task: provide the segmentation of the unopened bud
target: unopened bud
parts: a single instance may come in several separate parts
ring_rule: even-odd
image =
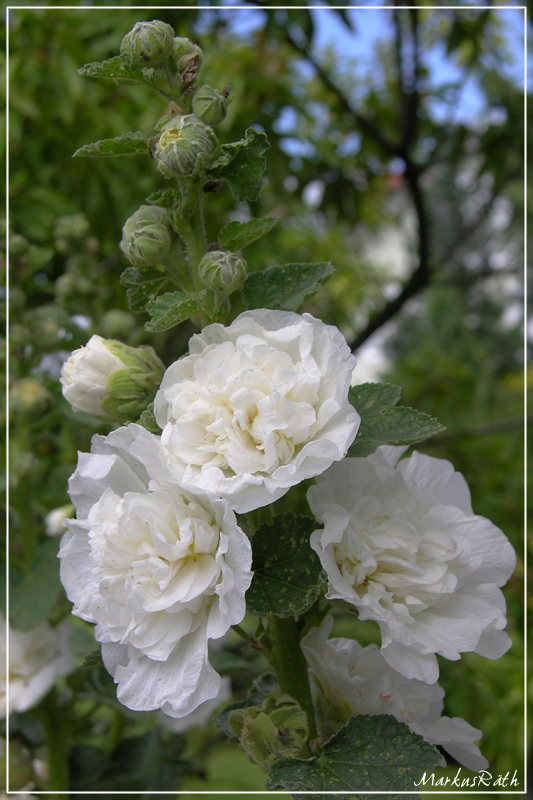
[[[192,105],[194,114],[207,125],[214,126],[222,122],[226,115],[228,104],[228,99],[216,89],[207,84],[200,87],[195,94],[193,98]]]
[[[51,402],[51,396],[48,390],[37,380],[33,378],[22,378],[13,384],[10,390],[10,408],[13,414],[27,417],[29,416],[36,417],[43,413]]]
[[[170,25],[157,20],[147,22],[137,22],[129,33],[123,38],[120,49],[121,55],[131,59],[140,58],[146,66],[154,67],[162,64],[170,58],[173,46],[174,32]]]
[[[209,162],[218,142],[212,129],[199,120],[194,114],[178,116],[169,121],[163,128],[155,153],[155,157],[158,168],[166,178],[171,178],[186,175],[195,175],[201,172]]]
[[[50,511],[44,518],[45,531],[48,536],[53,537],[61,536],[65,531],[63,524],[64,520],[73,517],[76,510],[72,504],[67,504]]]
[[[282,695],[277,699],[270,697],[265,700],[260,707],[252,706],[242,709],[236,709],[230,712],[228,722],[232,731],[240,740],[242,747],[250,758],[268,771],[274,761],[284,756],[297,756],[306,742],[308,734],[307,718],[297,702],[287,695]]]
[[[247,277],[247,262],[241,257],[235,254],[223,251],[210,251],[202,259],[198,268],[198,273],[203,285],[212,291],[229,294],[242,287]]]
[[[94,416],[110,417],[122,421],[136,420],[153,399],[164,372],[165,367],[151,347],[133,348],[114,340],[106,340],[95,334],[85,346],[73,352],[63,366],[60,378],[64,397],[69,401],[75,411],[83,411]]]
[[[123,228],[123,235],[119,246],[127,259],[135,266],[152,266],[162,262],[168,257],[171,248],[173,235],[170,225],[168,210],[159,206],[151,205],[143,205],[127,220]]]
[[[196,79],[200,67],[203,60],[203,52],[200,47],[194,44],[186,38],[182,37],[175,37],[173,41],[172,52],[172,59],[176,65],[176,70],[180,81],[184,88],[191,86]]]

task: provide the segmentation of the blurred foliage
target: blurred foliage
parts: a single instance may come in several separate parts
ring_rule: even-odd
[[[259,201],[237,204],[227,188],[205,197],[209,240],[226,222],[257,216],[280,217],[280,224],[245,252],[254,270],[287,262],[332,262],[337,273],[303,308],[337,326],[354,342],[418,271],[423,279],[378,334],[391,364],[382,378],[402,387],[402,403],[433,415],[449,430],[419,447],[423,452],[450,459],[471,485],[475,510],[502,528],[518,550],[519,566],[506,592],[514,648],[496,663],[469,654],[458,662],[440,662],[448,716],[461,716],[484,733],[481,745],[495,775],[523,768],[523,436],[517,421],[522,416],[521,321],[523,94],[509,74],[510,52],[504,33],[509,22],[494,9],[393,11],[382,10],[383,33],[371,58],[358,55],[358,37],[365,36],[365,12],[353,10],[157,8],[157,17],[200,44],[206,55],[199,82],[231,87],[229,114],[217,130],[221,142],[237,140],[250,125],[268,134],[267,178]],[[81,145],[137,129],[150,136],[166,102],[141,87],[126,87],[78,76],[77,67],[117,54],[122,36],[139,20],[154,18],[155,10],[119,3],[116,9],[11,8],[9,13],[10,167],[10,328],[11,464],[10,553],[14,624],[23,627],[46,617],[54,624],[69,611],[49,557],[56,541],[45,539],[44,516],[66,502],[66,481],[75,468],[77,450],[88,450],[92,433],[107,433],[110,427],[70,408],[62,398],[58,379],[62,360],[95,333],[136,345],[150,341],[166,364],[184,352],[193,327],[187,322],[178,331],[150,336],[142,330],[147,317],[131,315],[118,277],[126,264],[118,248],[123,223],[151,192],[169,185],[145,156],[98,160],[70,159]],[[61,683],[55,711],[48,705],[12,718],[13,759],[24,762],[20,774],[37,789],[47,789],[46,776],[31,771],[28,753],[35,759],[47,760],[43,713],[59,713],[70,745],[71,788],[122,789],[120,765],[138,760],[138,790],[155,788],[142,773],[150,748],[175,754],[176,773],[160,773],[161,786],[179,785],[181,791],[259,791],[265,775],[210,726],[174,736],[160,731],[154,715],[131,714],[117,703],[111,679],[102,668],[82,668]],[[342,46],[318,51],[314,43],[326,22],[354,37],[350,53]],[[234,636],[224,650],[258,676],[263,659]],[[458,113],[467,81],[481,97],[479,113]],[[89,626],[75,620],[79,657],[95,649]],[[279,501],[281,509],[308,513],[301,486]],[[438,82],[430,68],[434,52],[454,67],[449,80]],[[250,677],[241,669],[232,678],[236,698],[245,696]],[[372,623],[358,623],[345,635],[372,636]]]

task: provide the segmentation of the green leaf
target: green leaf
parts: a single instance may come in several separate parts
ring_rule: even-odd
[[[101,62],[93,62],[86,64],[76,71],[81,75],[96,78],[113,79],[116,83],[129,84],[137,84],[143,82],[142,65],[133,65],[126,59],[120,55]]]
[[[218,235],[218,241],[222,248],[235,252],[245,247],[266,234],[279,222],[278,218],[268,218],[254,219],[244,222],[233,221],[225,225],[220,231]]]
[[[141,154],[148,155],[147,142],[147,137],[141,132],[128,132],[112,139],[107,139],[85,145],[80,148],[74,153],[72,157],[104,158],[121,156],[126,155],[136,155]]]
[[[221,145],[221,156],[213,162],[206,172],[206,177],[211,180],[225,178],[228,183],[233,194],[239,201],[254,201],[259,198],[262,188],[262,176],[266,167],[266,160],[263,155],[270,146],[266,134],[250,128],[245,131],[245,138],[237,142]]]
[[[247,610],[262,616],[273,614],[283,617],[304,613],[314,602],[320,592],[324,591],[323,572],[320,561],[310,546],[309,541],[310,536],[317,527],[316,521],[311,517],[295,515],[291,513],[284,513],[275,517],[272,523],[261,525],[255,533],[252,542],[253,558],[252,569],[254,573],[251,585],[246,594]]]
[[[264,700],[269,696],[275,694],[279,694],[279,687],[274,673],[264,673],[252,682],[252,686],[245,699],[228,705],[221,710],[218,714],[213,717],[213,721],[217,727],[224,731],[230,738],[236,738],[229,725],[228,718],[231,711],[246,708],[250,706],[261,706]]]
[[[10,587],[9,607],[10,621],[13,627],[22,630],[27,630],[34,627],[47,618],[57,598],[62,595],[62,588],[59,578],[58,543],[57,539],[53,538],[39,544],[33,564],[21,580]]]
[[[201,291],[196,297],[192,298],[178,291],[166,293],[154,300],[149,302],[146,307],[147,312],[152,316],[152,320],[144,325],[147,331],[159,332],[167,330],[192,316],[201,310],[206,293],[205,291]]]
[[[249,276],[242,290],[243,301],[248,309],[267,308],[289,310],[297,310],[307,299],[316,294],[324,283],[333,274],[334,269],[330,263],[315,263],[289,264],[282,266],[273,266]]]
[[[431,771],[437,767],[441,759],[440,753],[420,736],[411,732],[406,724],[399,722],[390,715],[359,715],[353,718],[326,743],[321,754],[308,760],[284,758],[274,762],[267,784],[268,789],[285,789],[291,792],[307,791],[312,792],[396,792],[413,790],[425,771]],[[315,800],[323,796],[314,794]]]
[[[153,267],[130,267],[125,269],[120,278],[120,283],[126,287],[126,292],[129,308],[135,313],[140,313],[144,312],[147,303],[154,300],[166,284],[170,282],[169,276],[165,273],[158,269]]]
[[[349,400],[361,417],[361,423],[356,438],[346,454],[351,457],[361,457],[369,455],[382,445],[406,445],[422,441],[445,430],[444,426],[425,413],[406,407],[396,406],[401,392],[399,388],[390,384],[376,384],[366,383],[349,389]]]
[[[155,403],[151,402],[148,406],[145,411],[143,411],[136,423],[142,426],[150,432],[156,434],[160,434],[161,430],[156,421],[153,408]]]

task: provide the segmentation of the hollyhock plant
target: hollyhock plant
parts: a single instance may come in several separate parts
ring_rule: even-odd
[[[350,404],[347,396],[355,360],[339,331],[306,314],[261,309],[242,313],[228,328],[214,322],[190,339],[189,354],[167,369],[154,402],[156,420],[162,429],[162,441],[177,479],[187,485],[215,492],[226,499],[235,510],[242,513],[265,505],[279,498],[292,486],[327,469],[331,463],[344,457],[358,430],[360,416]]]
[[[117,698],[131,710],[161,710],[172,717],[184,717],[205,701],[216,697],[220,689],[220,677],[208,663],[207,640],[222,637],[230,626],[241,621],[245,611],[244,595],[251,579],[251,549],[248,539],[236,524],[234,513],[222,500],[204,493],[192,493],[165,478],[164,454],[159,439],[135,424],[117,429],[106,437],[93,436],[91,453],[80,453],[78,467],[69,484],[70,496],[77,510],[77,519],[64,523],[68,530],[60,543],[61,579],[76,615],[96,625],[95,636],[102,645],[102,660],[118,685]]]
[[[302,639],[301,646],[312,673],[316,707],[322,709],[327,718],[346,720],[351,714],[391,714],[429,742],[442,747],[459,763],[474,771],[486,770],[488,763],[475,743],[483,735],[463,719],[441,716],[445,691],[437,684],[429,685],[419,680],[406,678],[391,668],[386,662],[375,644],[362,647],[356,640],[344,638],[329,638],[333,625],[333,617],[328,615],[319,627],[312,628]]]
[[[383,657],[389,665],[406,677],[433,683],[438,679],[439,671],[436,654],[456,661],[462,652],[472,651],[495,660],[509,649],[511,642],[504,630],[506,624],[505,601],[500,590],[513,572],[516,561],[514,550],[503,533],[488,520],[473,513],[469,489],[462,475],[447,461],[416,453],[397,463],[405,448],[381,447],[374,454],[365,458],[347,459],[329,469],[308,492],[308,501],[315,516],[325,527],[312,533],[311,546],[319,556],[329,580],[327,598],[344,600],[357,607],[361,620],[376,620],[381,628]]]
[[[28,630],[20,630],[10,627],[8,632],[4,617],[0,614],[0,652],[0,687],[0,718],[4,718],[7,713],[24,712],[38,704],[50,690],[59,678],[69,675],[75,668],[75,660],[71,647],[72,628],[66,619],[53,629],[46,621]],[[6,642],[9,635],[9,703],[7,696],[6,656]]]

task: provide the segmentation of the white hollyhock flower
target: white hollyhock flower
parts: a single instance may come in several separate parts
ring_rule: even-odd
[[[24,712],[38,704],[49,691],[59,678],[65,677],[75,669],[75,661],[70,645],[72,631],[68,621],[64,620],[52,629],[46,621],[27,631],[17,630],[10,626],[8,631],[4,617],[0,614],[0,718],[4,718],[8,712]],[[7,700],[6,644],[9,635],[9,704]]]
[[[468,486],[462,475],[447,461],[416,453],[396,464],[405,447],[380,447],[377,452],[365,458],[350,458],[331,467],[308,492],[308,501],[315,516],[325,527],[312,533],[311,545],[320,558],[329,580],[328,598],[341,598],[357,607],[360,619],[378,621],[382,636],[382,653],[387,663],[403,675],[433,684],[440,673],[435,653],[456,661],[462,652],[473,651],[488,658],[499,658],[512,644],[506,633],[505,601],[499,587],[505,584],[515,568],[516,559],[513,548],[502,532],[488,520],[473,514]]]
[[[331,463],[344,457],[358,430],[360,417],[348,401],[348,391],[355,360],[340,332],[307,314],[301,315],[284,311],[256,310],[243,313],[228,327],[212,323],[190,339],[190,354],[176,362],[167,370],[155,399],[154,409],[172,470],[184,484],[211,490],[226,499],[236,511],[243,513],[267,504],[279,498],[292,486],[325,470]]]
[[[220,689],[220,677],[210,666],[207,655],[207,640],[222,637],[231,626],[241,621],[245,612],[244,594],[251,581],[251,548],[246,535],[237,527],[234,514],[224,501],[204,493],[193,494],[165,478],[165,457],[158,438],[136,424],[116,429],[106,437],[93,436],[91,453],[80,453],[77,470],[69,481],[69,494],[77,509],[77,520],[67,521],[68,531],[60,542],[61,578],[76,615],[96,624],[95,637],[102,645],[103,662],[118,684],[117,697],[127,708],[140,711],[160,709],[176,718],[189,714],[204,701],[216,697]]]
[[[390,714],[432,744],[441,746],[462,765],[476,772],[488,768],[488,763],[475,744],[483,735],[461,718],[442,717],[444,690],[437,684],[429,685],[419,680],[405,678],[388,665],[375,644],[363,647],[355,640],[340,638],[329,639],[334,619],[328,615],[319,628],[312,628],[301,641],[302,649],[316,681],[314,688],[321,696],[316,698],[317,708],[321,708],[321,698],[324,697],[325,713],[334,716],[345,714]]]

